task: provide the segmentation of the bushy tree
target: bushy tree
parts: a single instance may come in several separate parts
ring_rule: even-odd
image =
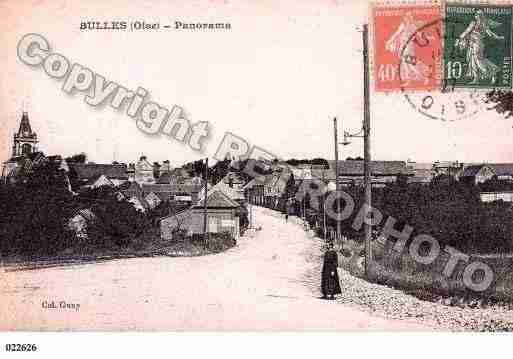
[[[507,218],[513,213],[510,204],[503,205],[498,203],[487,204],[480,201],[479,187],[456,182],[436,181],[428,186],[409,186],[405,188],[395,185],[389,186],[373,195],[374,201],[373,206],[380,209],[385,216],[391,216],[398,220],[395,227],[401,230],[406,223],[414,228],[413,236],[417,234],[430,234],[443,245],[449,245],[466,252],[477,252],[502,251],[511,249],[511,238],[513,238],[513,227]]]
[[[150,222],[146,215],[135,209],[132,204],[124,200],[119,200],[115,190],[107,186],[89,190],[80,194],[78,199],[83,207],[91,210],[94,215],[94,219],[88,225],[88,239],[94,244],[100,247],[107,247],[113,244],[121,246],[130,244],[133,240],[142,234],[144,230],[150,227]]]
[[[329,164],[327,160],[323,158],[303,159],[299,159],[294,158],[287,160],[286,163],[292,166],[305,165],[303,164],[317,165],[321,165],[325,167],[323,168],[329,168]]]
[[[298,190],[293,173],[290,173],[290,176],[289,176],[283,192],[280,197],[279,201],[278,208],[280,211],[285,212],[289,210],[289,207],[294,200],[294,198]]]
[[[449,245],[467,253],[477,252],[482,253],[511,251],[513,247],[513,208],[510,203],[499,202],[491,203],[481,203],[480,198],[480,190],[478,186],[444,181],[435,181],[429,185],[407,185],[394,184],[383,188],[373,188],[372,199],[372,206],[380,210],[384,217],[383,221],[374,229],[381,230],[387,218],[391,215],[396,221],[394,228],[400,231],[407,224],[414,228],[410,241],[416,234],[428,234],[433,236],[442,246]],[[353,229],[353,223],[363,204],[363,188],[354,186],[343,188],[355,201],[355,208],[350,217],[341,222],[342,234],[352,239],[363,241],[363,227],[359,230]],[[336,220],[326,216],[327,227],[336,228]],[[318,213],[318,223],[322,225],[322,206]],[[333,203],[334,211],[337,203]]]
[[[67,228],[67,221],[77,208],[72,195],[68,190],[66,177],[64,172],[58,169],[58,164],[51,162],[44,162],[37,167],[33,167],[24,180],[12,185],[5,185],[0,188],[0,249],[3,254],[42,255],[51,255],[69,246],[72,240],[72,234]]]
[[[83,153],[76,154],[66,158],[65,161],[69,164],[73,163],[77,163],[81,164],[86,163],[87,159],[87,157],[86,153],[82,152]]]
[[[481,191],[486,192],[494,192],[509,191],[513,191],[513,184],[511,181],[505,180],[499,180],[495,175],[494,177],[478,185]]]

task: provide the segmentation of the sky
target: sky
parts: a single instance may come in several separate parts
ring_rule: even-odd
[[[250,143],[283,158],[334,158],[333,117],[339,118],[339,131],[358,132],[363,116],[363,77],[361,25],[368,22],[368,4],[364,1],[312,0],[257,1],[169,0],[140,1],[3,0],[0,4],[0,64],[3,72],[0,78],[0,161],[11,156],[12,135],[18,129],[22,109],[28,110],[31,123],[40,140],[39,148],[47,154],[69,155],[86,151],[91,162],[106,163],[113,161],[134,162],[143,154],[151,161],[169,160],[175,166],[207,156],[213,157],[226,131],[232,132]],[[412,107],[401,93],[376,93],[371,90],[371,151],[373,159],[430,162],[441,160],[458,160],[464,162],[513,162],[513,122],[483,108],[475,117],[451,122],[430,120]],[[152,100],[169,109],[176,105],[183,107],[190,122],[206,121],[210,123],[211,135],[205,143],[205,151],[200,153],[167,136],[148,136],[140,131],[131,117],[108,106],[95,108],[84,103],[84,93],[67,94],[61,90],[63,81],[50,78],[41,67],[31,68],[16,57],[18,41],[27,33],[42,34],[49,42],[52,50],[129,89],[146,88]],[[172,30],[120,31],[80,31],[81,21],[113,21],[117,20],[167,24],[176,22],[229,22],[232,30],[202,31]],[[350,145],[340,147],[340,158],[363,155],[362,139],[355,138]]]

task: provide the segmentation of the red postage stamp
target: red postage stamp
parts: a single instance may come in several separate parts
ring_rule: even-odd
[[[442,26],[440,5],[421,5],[389,6],[376,5],[371,8],[374,33],[374,65],[373,69],[375,88],[376,92],[399,91],[427,91],[439,89],[441,82],[442,34]]]

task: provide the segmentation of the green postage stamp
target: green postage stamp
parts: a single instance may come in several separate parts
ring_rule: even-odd
[[[444,48],[444,79],[443,84],[444,88],[481,88],[485,89],[496,88],[511,88],[512,83],[511,40],[512,7],[508,7],[495,5],[447,4],[445,9]]]

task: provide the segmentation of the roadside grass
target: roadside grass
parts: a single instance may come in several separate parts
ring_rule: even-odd
[[[465,287],[462,277],[466,263],[462,261],[456,266],[451,276],[446,278],[443,272],[450,255],[443,253],[431,264],[427,265],[416,262],[407,251],[398,253],[389,248],[373,243],[373,256],[371,266],[371,276],[373,282],[402,290],[421,299],[431,301],[442,301],[450,305],[466,305],[477,302],[484,303],[506,302],[513,304],[513,257],[502,255],[470,255],[469,263],[476,260],[486,263],[491,267],[494,273],[494,280],[488,289],[482,292],[475,292]],[[355,276],[366,280],[364,271],[363,244],[353,241],[346,241],[339,253],[339,266]]]
[[[161,238],[158,228],[152,228],[140,236],[132,239],[125,245],[119,245],[107,240],[104,245],[100,247],[85,240],[76,243],[72,246],[52,256],[42,256],[38,255],[28,256],[14,255],[2,258],[2,265],[6,271],[25,270],[74,265],[87,264],[120,259],[165,256],[172,257],[185,257],[200,256],[219,253],[235,246],[236,242],[229,233],[214,233],[210,234],[207,242],[202,235],[186,238],[168,240]]]

